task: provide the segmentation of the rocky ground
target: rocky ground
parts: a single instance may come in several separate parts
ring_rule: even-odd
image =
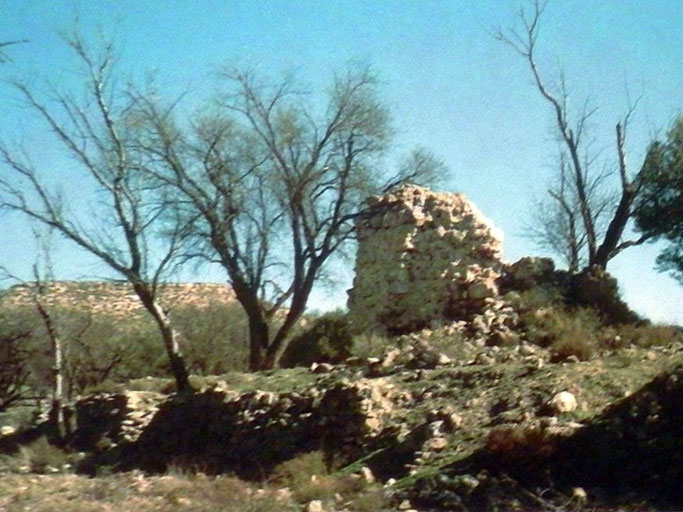
[[[683,352],[680,343],[651,348],[629,347],[583,361],[573,358],[557,361],[549,350],[525,343],[500,347],[465,342],[452,346],[447,354],[434,347],[443,345],[443,332],[425,331],[401,338],[396,346],[377,358],[354,358],[343,364],[194,379],[199,391],[188,397],[165,392],[170,382],[144,378],[112,392],[85,397],[75,407],[71,453],[53,463],[24,449],[4,457],[0,493],[0,510],[55,510],[48,505],[64,501],[59,510],[115,510],[117,502],[155,510],[305,510],[309,512],[351,510],[661,510],[683,508],[683,420]],[[317,456],[320,463],[295,469],[298,481],[277,479],[283,468]],[[19,435],[6,428],[0,442],[8,453]],[[75,507],[87,495],[90,505]]]

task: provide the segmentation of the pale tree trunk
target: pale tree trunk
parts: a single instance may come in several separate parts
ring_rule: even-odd
[[[49,414],[52,432],[57,441],[62,441],[69,432],[68,426],[65,418],[64,409],[65,398],[64,395],[64,346],[62,340],[51,316],[38,297],[34,297],[35,304],[50,339],[53,358],[53,385],[51,409]]]
[[[189,381],[189,376],[182,353],[179,341],[180,336],[173,327],[170,317],[158,301],[153,293],[143,284],[134,284],[134,288],[144,307],[152,316],[157,324],[161,334],[163,343],[169,358],[172,373],[175,379],[178,392],[191,392],[193,389]]]

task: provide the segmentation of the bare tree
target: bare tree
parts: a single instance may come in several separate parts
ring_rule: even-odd
[[[568,162],[562,162],[558,186],[549,190],[555,218],[549,225],[540,227],[537,233],[545,245],[557,250],[556,238],[562,239],[560,255],[569,251],[570,266],[576,265],[576,249],[585,247],[587,265],[605,269],[609,261],[626,248],[644,243],[648,238],[648,234],[632,240],[623,240],[624,232],[633,215],[633,206],[641,186],[641,172],[631,176],[628,170],[625,148],[626,134],[629,121],[634,112],[637,101],[630,105],[624,117],[615,125],[616,166],[619,178],[619,191],[608,205],[601,196],[603,184],[608,176],[603,172],[594,170],[595,155],[591,155],[586,143],[588,122],[596,110],[586,101],[576,116],[572,115],[568,106],[568,91],[563,73],[560,74],[559,87],[555,91],[551,89],[538,66],[536,58],[540,24],[547,1],[531,0],[529,10],[521,9],[519,15],[523,28],[514,28],[508,31],[497,30],[496,38],[509,45],[527,62],[537,89],[554,113],[557,132]],[[568,229],[573,223],[574,229],[562,233],[552,232],[553,225],[559,229]],[[576,223],[576,212],[580,221],[580,230]]]
[[[5,144],[0,144],[0,153],[6,165],[0,177],[1,204],[58,231],[64,237],[96,257],[130,283],[145,309],[155,321],[167,352],[178,390],[189,390],[190,386],[179,343],[179,337],[158,297],[158,287],[162,278],[173,264],[188,230],[188,219],[176,217],[164,198],[153,190],[153,185],[139,168],[140,159],[130,142],[130,135],[136,128],[129,118],[130,104],[124,92],[112,80],[113,48],[107,44],[99,56],[88,50],[82,39],[75,35],[65,39],[79,60],[84,74],[84,90],[64,94],[53,88],[46,100],[22,81],[13,83],[30,110],[40,117],[72,159],[66,180],[69,186],[85,191],[90,187],[96,188],[98,203],[89,206],[89,211],[70,209],[67,200],[53,188],[47,185],[48,181],[36,171],[25,152],[12,150]],[[156,237],[162,230],[165,237]]]
[[[4,63],[9,62],[13,59],[6,55],[5,50],[6,47],[14,45],[19,44],[27,43],[27,40],[15,40],[13,41],[4,41],[0,42],[0,63]]]
[[[50,285],[54,280],[51,258],[50,232],[42,233],[37,229],[33,229],[33,234],[38,247],[38,253],[33,266],[33,280],[29,282],[23,280],[12,274],[4,267],[0,267],[0,275],[5,279],[10,279],[22,285],[28,293],[33,307],[38,315],[50,342],[51,360],[52,364],[51,373],[52,397],[50,411],[50,421],[52,432],[57,440],[62,440],[67,433],[67,426],[64,411],[66,397],[64,383],[65,353],[65,343],[59,329],[54,315],[47,302],[47,296]]]
[[[355,219],[362,214],[365,197],[409,180],[418,182],[443,172],[443,164],[424,151],[413,154],[411,165],[403,166],[395,176],[385,181],[378,169],[391,132],[388,112],[376,96],[377,80],[370,70],[353,68],[335,79],[321,108],[288,79],[272,87],[265,86],[249,72],[233,72],[223,75],[231,89],[217,101],[217,107],[210,114],[196,117],[189,130],[174,122],[172,108],[156,104],[146,95],[138,95],[139,115],[146,121],[147,135],[140,143],[149,160],[147,169],[155,178],[175,191],[177,208],[202,219],[196,225],[197,254],[209,256],[226,270],[228,280],[248,317],[250,344],[250,369],[272,368],[291,330],[304,311],[312,289],[327,260],[353,237]],[[273,320],[278,320],[278,326],[271,332]]]

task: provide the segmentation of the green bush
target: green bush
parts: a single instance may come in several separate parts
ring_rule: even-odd
[[[353,510],[365,511],[381,509],[375,508],[367,508],[380,503],[386,504],[386,496],[374,495],[363,496],[363,492],[368,486],[368,482],[357,475],[345,475],[328,471],[324,455],[321,451],[314,451],[297,456],[276,466],[270,476],[270,483],[278,487],[287,486],[292,492],[294,499],[300,503],[307,503],[313,500],[333,501],[337,495],[347,500],[358,501]]]
[[[673,326],[663,325],[637,325],[627,324],[605,329],[601,336],[601,343],[607,348],[614,349],[625,348],[633,345],[646,348],[656,346],[669,346],[675,343],[679,343],[683,344],[683,331],[679,328]]]
[[[314,363],[337,363],[343,361],[352,355],[353,338],[345,314],[337,311],[325,314],[314,321],[311,326],[292,339],[287,346],[280,359],[280,366],[287,368],[298,366],[308,366]]]
[[[231,303],[217,303],[207,307],[186,306],[178,307],[172,310],[172,319],[182,336],[182,347],[188,369],[190,373],[204,376],[209,375],[217,375],[233,371],[246,371],[248,367],[248,323],[246,315],[238,302]]]
[[[62,471],[70,465],[73,461],[72,455],[58,447],[50,444],[46,437],[42,436],[28,444],[20,447],[16,454],[4,457],[4,463],[11,471],[20,472],[24,472],[28,471],[35,473],[57,472]]]
[[[373,357],[382,358],[388,347],[392,346],[395,342],[385,335],[377,332],[369,332],[360,334],[354,335],[352,345],[352,355],[358,357],[365,359]]]
[[[591,308],[598,312],[603,322],[608,325],[616,325],[637,323],[641,321],[640,317],[634,312],[629,307],[621,298],[616,279],[598,267],[592,267],[572,277],[567,300],[569,306],[585,308]]]
[[[598,341],[602,326],[599,316],[592,309],[583,309],[573,310],[556,305],[546,308],[542,308],[525,312],[522,318],[527,340],[532,343],[545,347],[550,347],[556,358],[561,360],[573,355],[581,360],[591,359],[599,345]]]

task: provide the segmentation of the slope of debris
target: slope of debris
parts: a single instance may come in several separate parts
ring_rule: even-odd
[[[573,505],[617,506],[636,503],[645,508],[683,503],[676,483],[681,476],[681,393],[683,349],[680,344],[646,349],[635,347],[587,361],[552,362],[550,350],[526,344],[502,347],[462,344],[459,353],[447,356],[432,347],[429,340],[446,334],[427,330],[404,338],[402,348],[389,349],[382,358],[364,360],[355,358],[342,365],[319,364],[307,369],[279,370],[273,373],[213,380],[193,396],[138,391],[90,396],[77,403],[73,445],[87,452],[80,469],[95,473],[97,466],[163,472],[178,461],[210,473],[234,473],[251,480],[268,474],[276,465],[304,453],[321,450],[331,471],[362,465],[384,484],[396,503],[422,510],[548,509]]]

